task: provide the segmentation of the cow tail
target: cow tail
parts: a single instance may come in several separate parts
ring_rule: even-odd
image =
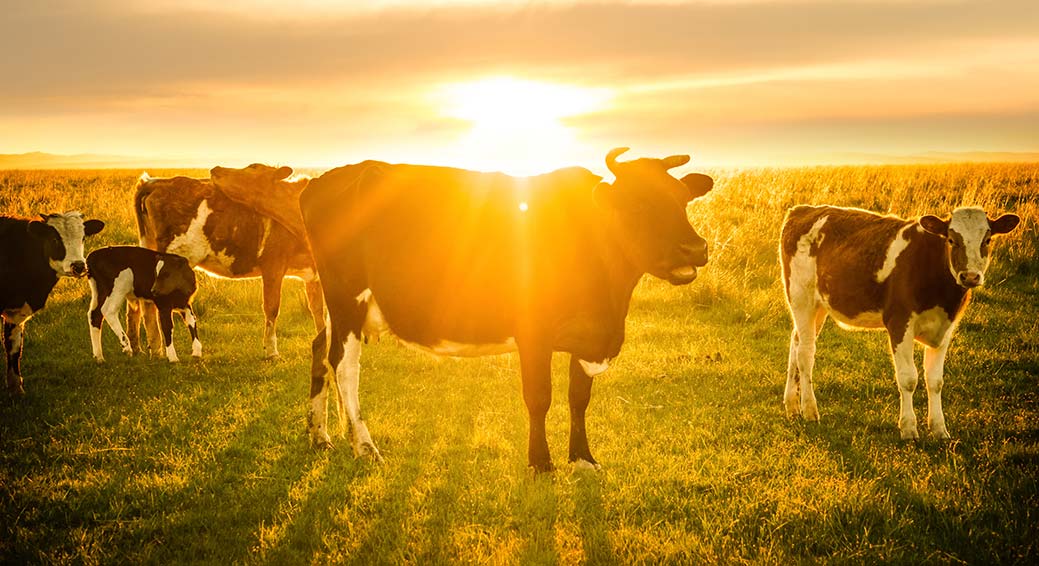
[[[146,199],[153,192],[154,188],[151,183],[151,178],[146,171],[139,178],[136,186],[134,206],[140,245],[152,249],[156,249],[157,245],[154,234],[149,230],[148,212],[146,206]]]

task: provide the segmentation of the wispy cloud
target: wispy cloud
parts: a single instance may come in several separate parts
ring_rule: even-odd
[[[976,120],[978,116],[1039,116],[1039,15],[1032,0],[994,2],[881,0],[826,3],[794,0],[659,2],[552,1],[540,2],[395,1],[350,3],[306,0],[287,15],[272,1],[201,2],[85,0],[18,3],[8,8],[0,52],[24,54],[0,59],[0,152],[57,147],[59,138],[73,151],[138,148],[150,128],[164,133],[148,142],[159,151],[172,151],[202,131],[201,151],[252,152],[332,159],[337,155],[379,156],[369,151],[429,146],[456,135],[463,126],[430,106],[430,94],[445,84],[503,75],[611,91],[612,106],[569,120],[589,143],[627,143],[630,137],[677,145],[702,133],[774,131],[779,127],[833,123],[833,140],[843,131],[849,145],[865,143],[851,124],[871,120],[926,124]]]

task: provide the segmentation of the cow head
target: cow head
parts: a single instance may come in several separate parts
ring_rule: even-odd
[[[618,148],[609,152],[605,163],[616,178],[612,184],[600,183],[594,193],[596,201],[618,228],[622,250],[628,260],[643,271],[676,285],[689,283],[697,277],[697,268],[706,265],[708,257],[706,241],[690,225],[686,212],[687,203],[709,192],[713,186],[713,179],[703,174],[689,174],[680,181],[667,172],[690,161],[688,155],[678,155],[661,159],[643,158],[625,162],[617,162],[617,157],[629,148]]]
[[[218,186],[234,186],[252,189],[276,186],[277,182],[290,183],[286,180],[293,172],[293,168],[286,166],[276,167],[255,163],[244,168],[238,169],[217,166],[212,168],[210,172],[212,181]]]
[[[968,289],[982,285],[984,281],[984,273],[988,266],[991,258],[991,236],[998,234],[1005,234],[1016,228],[1020,221],[1019,216],[1012,214],[1005,214],[991,221],[980,207],[956,208],[948,220],[943,220],[935,216],[929,215],[921,217],[919,221],[921,227],[926,231],[944,238],[947,247],[950,273],[959,285]]]
[[[105,225],[101,220],[84,220],[80,212],[73,211],[62,214],[40,215],[41,220],[29,222],[28,232],[42,242],[49,264],[59,277],[83,277],[86,273],[86,268],[84,252],[84,237],[99,233]]]
[[[187,259],[179,255],[173,254],[162,254],[156,265],[156,276],[151,289],[153,296],[167,296],[173,293],[183,293],[189,296],[193,295],[197,286],[194,273]]]

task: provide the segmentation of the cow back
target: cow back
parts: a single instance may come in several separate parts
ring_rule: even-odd
[[[369,163],[343,167],[312,181],[301,197],[301,209],[326,291],[340,286],[370,288],[378,298],[381,311],[396,334],[406,340],[423,343],[431,332],[465,344],[496,341],[513,335],[522,318],[536,325],[568,310],[603,308],[603,248],[591,191],[600,178],[584,169],[574,168],[528,178],[439,167]],[[362,274],[366,281],[349,281]]]

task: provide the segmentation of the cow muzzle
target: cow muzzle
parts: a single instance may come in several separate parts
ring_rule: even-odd
[[[983,274],[975,271],[962,271],[958,273],[957,278],[959,285],[965,288],[970,289],[983,285]]]
[[[71,263],[70,270],[73,276],[78,277],[83,277],[86,273],[86,267],[85,262],[81,261],[76,261]]]

